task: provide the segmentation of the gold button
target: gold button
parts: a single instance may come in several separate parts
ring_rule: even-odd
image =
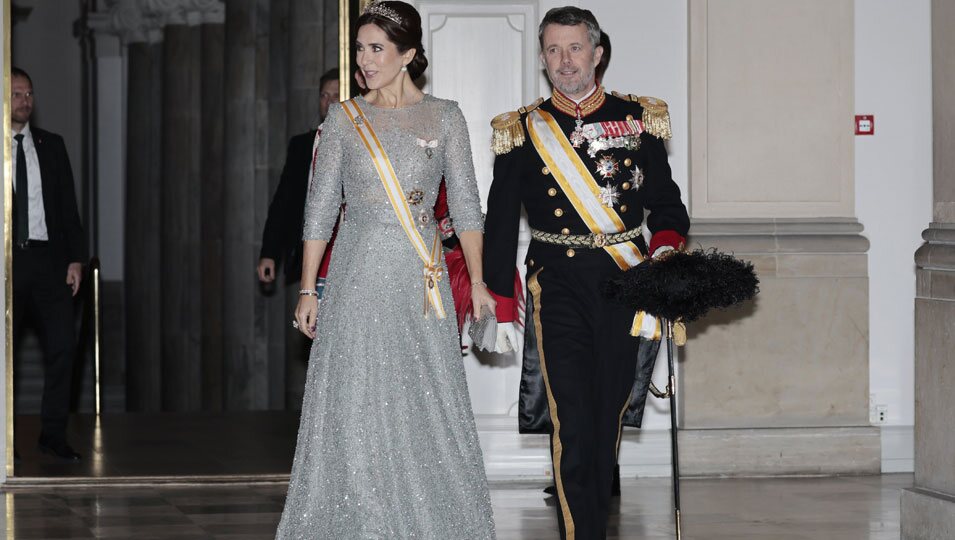
[[[632,162],[633,161],[629,158],[626,158],[624,161],[624,166],[629,167],[631,166]]]
[[[561,230],[561,234],[565,235],[569,235],[570,233],[570,232],[569,228],[564,228]]]
[[[626,117],[626,120],[631,121],[635,120],[633,119],[635,118],[631,115],[629,113]]]
[[[569,257],[574,257],[575,255],[575,250],[571,248],[566,251],[566,255]]]
[[[554,215],[557,217],[561,217],[563,214],[563,210],[560,208],[558,208],[554,210]]]
[[[620,207],[620,211],[623,213],[625,213],[626,212],[628,208],[627,205],[623,205]]]
[[[553,197],[557,195],[557,189],[552,187],[553,188],[548,189],[548,192],[547,192],[549,196]]]
[[[544,175],[546,175],[550,174],[549,168],[545,166],[541,169],[541,173]]]
[[[631,186],[630,182],[624,182],[621,186],[623,190],[628,190],[632,187]]]
[[[533,267],[535,264],[534,260],[532,259],[530,259],[528,263],[529,265]]]

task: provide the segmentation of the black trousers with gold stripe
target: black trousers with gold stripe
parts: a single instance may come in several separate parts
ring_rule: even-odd
[[[607,300],[600,291],[601,283],[618,269],[602,253],[588,254],[571,261],[561,261],[549,266],[545,263],[529,268],[528,288],[533,301],[532,322],[536,334],[541,369],[546,389],[552,425],[551,443],[561,537],[570,540],[604,539],[606,535],[613,471],[621,429],[621,418],[628,404],[635,374],[639,340],[629,335],[634,313],[632,309]]]

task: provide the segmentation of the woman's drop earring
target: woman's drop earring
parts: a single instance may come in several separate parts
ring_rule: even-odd
[[[407,66],[402,66],[400,70],[400,71],[405,72],[409,71],[408,70]]]

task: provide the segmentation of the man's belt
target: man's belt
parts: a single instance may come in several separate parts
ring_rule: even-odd
[[[29,239],[19,243],[14,243],[14,246],[19,249],[24,250],[35,248],[47,247],[49,245],[49,241],[45,240],[39,240]]]
[[[597,249],[612,245],[626,242],[638,237],[642,234],[642,226],[618,233],[594,233],[578,235],[545,232],[534,229],[531,230],[532,239],[545,243],[580,249]]]

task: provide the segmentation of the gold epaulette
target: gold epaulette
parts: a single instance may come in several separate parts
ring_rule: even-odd
[[[514,147],[523,146],[526,139],[524,129],[521,120],[522,115],[534,110],[543,102],[543,98],[537,98],[532,104],[522,107],[517,111],[512,111],[503,113],[495,117],[491,121],[491,125],[493,129],[492,140],[492,149],[496,155],[501,155],[510,152]]]
[[[623,94],[615,91],[611,93],[616,97],[625,100],[639,103],[643,107],[642,120],[644,125],[644,129],[651,134],[664,140],[669,140],[672,136],[668,107],[665,101],[657,98],[645,96],[638,96],[631,94]]]

